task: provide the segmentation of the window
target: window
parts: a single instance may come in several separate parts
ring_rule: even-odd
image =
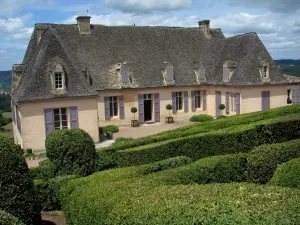
[[[62,73],[55,73],[55,88],[58,89],[62,89],[63,87],[63,78]]]
[[[230,106],[231,112],[236,112],[236,93],[231,93],[231,97],[230,95],[231,99],[231,103],[230,101],[231,108]]]
[[[53,108],[54,122],[54,126],[55,130],[63,129],[67,129],[68,128],[67,113],[67,109],[65,108],[55,108],[54,110]]]
[[[116,96],[112,96],[114,97],[110,97],[110,115],[111,117],[118,116],[118,97]]]
[[[176,92],[176,109],[177,111],[182,110],[182,106],[183,104],[182,103],[183,101],[182,96],[182,92]]]
[[[263,72],[264,78],[267,78],[268,76],[268,72],[267,74],[268,70],[268,67],[266,66],[263,67]]]
[[[199,91],[195,91],[195,108],[198,109],[196,108],[201,108],[201,99],[202,101],[201,96],[201,92]]]

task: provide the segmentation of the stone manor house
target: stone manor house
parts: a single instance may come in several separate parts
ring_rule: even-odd
[[[168,112],[165,107],[168,103],[173,105],[172,117],[176,120],[186,119],[195,114],[207,114],[218,117],[221,113],[218,107],[220,103],[226,104],[225,115],[232,115],[268,109],[287,105],[287,98],[292,99],[293,104],[300,103],[300,79],[295,77],[282,75],[256,33],[251,33],[225,38],[221,29],[212,29],[208,20],[200,21],[198,26],[193,28],[173,27],[129,26],[107,26],[90,24],[90,16],[79,16],[76,24],[69,25],[61,24],[36,24],[22,64],[13,64],[13,85],[11,94],[12,98],[14,140],[25,149],[43,150],[46,136],[55,129],[81,128],[89,133],[96,143],[99,142],[99,127],[111,124],[129,124],[133,118],[130,107],[137,106],[138,112],[136,116],[141,123],[150,122],[164,122]]]

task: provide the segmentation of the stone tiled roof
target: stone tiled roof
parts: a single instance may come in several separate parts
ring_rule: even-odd
[[[284,76],[288,81],[290,83],[299,83],[300,85],[300,77],[288,75],[284,75]]]
[[[112,26],[92,25],[92,34],[84,35],[79,34],[77,25],[40,24],[36,26],[23,61],[26,66],[17,89],[12,92],[13,98],[17,101],[26,101],[59,97],[69,97],[92,96],[97,95],[96,91],[113,89],[159,87],[165,86],[162,72],[167,62],[174,67],[175,86],[200,85],[197,81],[194,69],[194,65],[200,62],[205,66],[207,84],[218,85],[261,85],[266,84],[261,80],[259,69],[262,61],[268,62],[270,70],[270,84],[288,83],[286,79],[280,72],[255,32],[229,38],[225,38],[220,29],[211,29],[211,38],[206,38],[202,30],[198,28],[164,27]],[[47,72],[49,62],[56,60],[61,62],[67,74],[67,92],[61,96],[52,92],[50,76]],[[126,61],[132,81],[130,85],[124,86],[121,81],[120,76],[117,70],[117,65]],[[222,80],[223,70],[224,61],[236,61],[236,67],[229,82],[224,83]],[[37,45],[36,33],[38,29],[46,29],[39,44]]]

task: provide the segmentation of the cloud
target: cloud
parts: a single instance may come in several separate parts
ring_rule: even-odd
[[[229,0],[230,4],[236,6],[248,6],[256,8],[260,8],[264,7],[276,12],[283,12],[287,13],[290,12],[294,12],[298,11],[299,13],[300,5],[300,1],[298,0]]]
[[[192,6],[192,0],[105,0],[105,6],[110,8],[117,9],[123,12],[143,12],[162,11],[166,11],[179,10],[189,8]]]
[[[24,16],[11,18],[12,17],[5,19],[0,19],[0,34],[6,32],[7,32],[11,33],[19,30],[23,28],[28,21],[32,19],[32,14],[25,14]]]

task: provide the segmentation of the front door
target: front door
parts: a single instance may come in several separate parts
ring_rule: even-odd
[[[153,109],[152,104],[153,106],[152,99],[152,94],[145,94],[144,97],[144,115],[145,121],[152,121],[152,107]]]

